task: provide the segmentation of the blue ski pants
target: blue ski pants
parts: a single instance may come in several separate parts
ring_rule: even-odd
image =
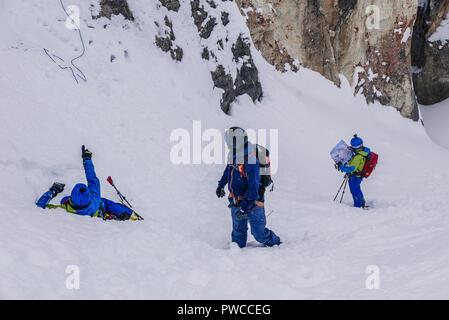
[[[266,228],[266,220],[265,211],[263,207],[257,206],[250,210],[246,212],[248,217],[239,219],[236,215],[239,209],[238,207],[232,206],[231,211],[233,226],[232,235],[231,233],[232,242],[235,242],[241,248],[245,247],[247,241],[248,221],[251,227],[251,233],[257,241],[267,246],[280,245],[280,238],[272,231]]]
[[[131,209],[119,203],[110,200],[105,198],[101,198],[102,201],[104,206],[104,211],[107,213],[114,214],[115,216],[123,218],[127,220],[132,213]]]
[[[361,183],[363,179],[362,177],[358,177],[352,174],[349,178],[349,186],[354,202],[354,206],[359,208],[363,207],[365,203],[364,196],[361,189]]]

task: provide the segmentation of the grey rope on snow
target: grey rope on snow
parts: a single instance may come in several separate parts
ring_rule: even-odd
[[[87,82],[87,78],[80,68],[75,65],[74,61],[84,56],[86,50],[83,37],[79,25],[77,31],[79,35],[82,46],[82,51],[80,55],[70,60],[70,66],[63,66],[54,59],[57,59],[62,62],[65,62],[65,60],[58,56],[54,54],[50,54],[49,49],[43,48],[45,53],[54,63],[58,65],[61,70],[70,69],[73,77],[78,84],[79,82],[77,76],[85,82]],[[71,18],[66,9],[66,8],[61,0],[59,0],[61,6],[65,13],[72,21],[72,24],[76,22]],[[75,73],[74,68],[76,71]]]

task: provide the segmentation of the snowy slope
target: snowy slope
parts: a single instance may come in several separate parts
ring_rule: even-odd
[[[449,218],[447,214],[449,185],[448,151],[433,143],[419,124],[404,119],[392,108],[365,104],[363,97],[353,97],[347,82],[341,90],[316,73],[303,69],[298,73],[279,74],[253,50],[253,55],[259,70],[265,98],[255,106],[248,97],[240,97],[230,118],[218,108],[221,90],[211,90],[210,69],[200,58],[201,45],[188,37],[197,30],[188,14],[188,1],[181,2],[187,18],[173,25],[185,55],[181,63],[176,63],[153,44],[156,28],[152,20],[161,15],[156,5],[143,0],[128,1],[136,17],[136,23],[126,22],[121,18],[90,20],[89,1],[70,1],[81,7],[81,29],[87,45],[86,55],[77,62],[89,81],[76,84],[68,70],[61,70],[44,54],[43,47],[69,59],[79,54],[80,46],[76,32],[63,28],[65,16],[56,0],[0,2],[2,74],[0,78],[1,138],[0,180],[4,186],[0,189],[2,220],[0,224],[0,298],[169,299],[223,298],[227,299],[370,298],[448,298],[449,253],[447,249]],[[276,190],[267,196],[268,224],[285,242],[277,248],[256,248],[251,236],[251,246],[241,250],[230,246],[231,219],[225,200],[215,198],[215,187],[225,165],[173,165],[170,160],[170,133],[177,128],[191,129],[194,120],[201,120],[202,127],[223,130],[231,125],[279,130],[279,169],[275,177]],[[145,220],[140,222],[109,222],[70,215],[60,211],[42,211],[33,202],[55,181],[66,182],[68,193],[72,185],[84,179],[80,156],[82,143],[91,150],[104,197],[115,199],[115,194],[104,180],[109,174]],[[372,211],[352,209],[349,194],[342,205],[331,202],[343,178],[333,168],[328,152],[341,138],[348,140],[356,131],[381,158],[374,175],[362,185]],[[81,273],[81,290],[68,290],[65,285],[67,265],[79,265]],[[380,267],[381,289],[372,291],[365,288],[366,268],[369,264]],[[236,10],[231,14],[235,28],[244,28],[244,22]],[[111,64],[111,53],[117,57]]]
[[[420,106],[420,110],[425,125],[426,131],[433,141],[445,148],[449,150],[449,129],[447,126],[446,122],[449,116],[449,100],[445,100],[441,102],[430,106]]]

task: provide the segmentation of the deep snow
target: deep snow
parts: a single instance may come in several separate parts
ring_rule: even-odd
[[[446,121],[449,117],[449,98],[439,103],[430,106],[424,105],[420,106],[420,110],[425,127],[426,131],[433,141],[445,148],[449,150],[449,128],[446,123]]]
[[[88,44],[86,54],[77,64],[87,76],[88,82],[76,84],[69,72],[60,70],[43,52],[44,47],[68,58],[76,56],[81,48],[75,32],[64,28],[65,16],[57,1],[38,1],[0,1],[2,74],[0,78],[1,138],[0,180],[4,184],[0,191],[2,219],[0,226],[0,298],[196,299],[409,298],[449,298],[449,270],[448,233],[449,153],[430,139],[421,125],[401,117],[396,110],[376,104],[367,106],[363,96],[353,97],[349,84],[343,79],[343,88],[339,89],[318,74],[302,68],[298,73],[279,74],[253,49],[265,96],[261,103],[253,104],[248,97],[239,97],[231,116],[225,116],[219,108],[221,89],[211,90],[210,67],[201,60],[201,46],[191,35],[197,32],[189,15],[188,1],[181,1],[185,19],[173,20],[177,42],[185,51],[183,62],[177,63],[153,44],[156,31],[153,20],[167,11],[143,0],[128,0],[137,22],[126,22],[121,18],[90,20],[89,5],[92,1],[71,0],[81,8],[81,29]],[[170,161],[170,133],[177,128],[191,129],[194,120],[201,120],[202,127],[223,130],[231,125],[279,130],[279,169],[275,177],[275,191],[267,195],[268,224],[285,242],[278,248],[257,248],[250,235],[250,247],[241,250],[230,245],[231,219],[225,200],[215,198],[215,187],[225,165],[173,165]],[[109,174],[145,220],[140,222],[109,222],[71,215],[61,211],[42,211],[33,202],[55,181],[66,182],[67,188],[84,179],[79,149],[83,143],[91,150],[104,197],[116,198],[105,180]],[[361,186],[372,209],[368,211],[353,209],[348,193],[343,205],[331,202],[343,178],[333,167],[328,151],[341,139],[347,140],[357,132],[369,147],[381,156],[376,172]],[[81,273],[81,290],[68,290],[65,285],[67,265],[79,265]],[[366,290],[366,269],[370,264],[380,267],[380,290]],[[235,9],[229,18],[236,29],[245,28],[243,19]],[[111,53],[117,57],[110,63]]]

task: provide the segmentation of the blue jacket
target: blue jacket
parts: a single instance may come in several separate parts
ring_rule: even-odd
[[[36,205],[44,209],[47,208],[54,208],[61,207],[65,209],[70,212],[81,215],[86,215],[93,216],[97,214],[102,204],[100,185],[100,182],[96,175],[92,161],[93,160],[85,160],[83,163],[86,176],[87,184],[89,190],[91,195],[91,200],[88,206],[80,210],[77,209],[71,205],[70,198],[69,196],[63,198],[61,201],[59,206],[52,205],[48,203],[53,199],[53,193],[50,191],[48,191],[42,195],[40,199],[37,201]]]
[[[235,198],[239,200],[240,207],[245,211],[254,207],[256,199],[263,202],[263,199],[258,199],[259,195],[258,191],[260,183],[260,171],[259,162],[256,156],[254,144],[249,143],[241,152],[234,155],[229,160],[221,178],[218,183],[218,187],[223,187],[228,183],[229,197],[230,204],[233,204]],[[237,161],[236,165],[236,159],[245,159],[245,161]],[[239,162],[243,164],[238,164]]]

